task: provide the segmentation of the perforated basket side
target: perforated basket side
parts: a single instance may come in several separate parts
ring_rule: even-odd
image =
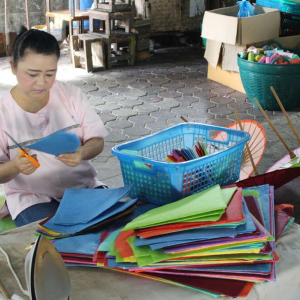
[[[299,101],[300,89],[299,81],[300,79],[300,64],[280,65],[275,65],[252,62],[238,58],[238,62],[241,79],[246,93],[253,105],[257,108],[256,104],[253,99],[256,98],[259,102],[264,110],[268,110],[277,111],[281,110],[270,89],[271,86],[273,86],[281,101],[286,110],[290,110],[294,109]]]
[[[135,183],[130,196],[156,204],[160,205],[172,202],[216,184],[225,185],[233,183],[238,179],[240,170],[244,145],[249,138],[249,134],[243,132],[220,127],[200,124],[193,124],[189,123],[175,126],[159,133],[145,138],[130,142],[117,146],[112,149],[113,154],[118,156],[120,161],[123,179],[125,184]],[[181,163],[169,163],[163,161],[173,148],[180,149],[183,147],[190,147],[200,140],[204,141],[210,154],[201,158],[196,159]],[[212,128],[215,131],[226,131],[228,140],[224,141],[213,140],[210,136]],[[138,150],[141,156],[133,155],[122,152],[122,149]]]

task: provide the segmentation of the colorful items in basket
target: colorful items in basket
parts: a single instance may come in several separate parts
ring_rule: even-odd
[[[208,154],[205,144],[201,142],[197,142],[192,149],[188,147],[180,150],[176,149],[172,150],[172,153],[168,155],[165,161],[170,162],[175,162],[175,163],[188,161],[191,160],[202,157]]]
[[[278,64],[296,64],[300,63],[300,57],[296,54],[287,50],[286,51],[277,47],[275,48],[274,46],[270,45],[265,45],[264,47],[260,48],[254,47],[256,46],[251,46],[247,49],[239,53],[240,58],[253,62],[264,63],[269,64],[273,63]]]

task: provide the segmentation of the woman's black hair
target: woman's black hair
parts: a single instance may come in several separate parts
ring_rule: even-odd
[[[55,54],[59,59],[60,55],[60,50],[58,42],[54,36],[44,31],[34,29],[26,30],[28,29],[22,25],[21,29],[14,42],[14,46],[13,59],[15,65],[17,65],[18,61],[24,57],[26,50],[30,50],[38,54],[49,55]]]

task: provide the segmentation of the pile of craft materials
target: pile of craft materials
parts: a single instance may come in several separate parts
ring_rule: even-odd
[[[126,198],[131,187],[112,189],[108,198],[107,190],[98,190],[98,198],[81,198],[88,195],[84,192],[76,197],[67,194],[55,216],[42,223],[38,230],[39,234],[45,234],[52,239],[54,245],[61,254],[67,265],[96,266],[129,273],[201,291],[214,296],[246,297],[255,283],[265,283],[276,279],[275,263],[279,260],[275,247],[275,240],[293,220],[291,206],[277,207],[275,215],[273,186],[265,185],[243,188],[234,186],[221,188],[218,184],[201,192],[163,206],[137,202]],[[97,206],[97,200],[103,208],[91,211],[91,208]],[[73,216],[71,224],[67,224],[65,216]],[[122,206],[121,211],[128,213],[122,215],[118,209],[118,205]],[[109,204],[102,206],[106,199]],[[112,215],[117,216],[112,223]],[[123,202],[115,201],[121,198]],[[71,207],[69,202],[73,198]],[[91,205],[86,204],[91,200]]]

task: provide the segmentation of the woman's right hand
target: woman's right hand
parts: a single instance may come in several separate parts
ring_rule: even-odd
[[[13,160],[14,161],[16,166],[22,174],[27,175],[29,175],[36,171],[37,168],[27,159],[29,158],[24,157],[19,153],[18,153]],[[37,160],[37,156],[38,155],[34,154],[31,156],[36,160]],[[28,149],[24,149],[25,151]]]

